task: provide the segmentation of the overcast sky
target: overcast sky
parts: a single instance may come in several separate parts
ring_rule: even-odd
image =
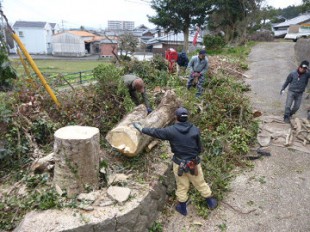
[[[149,27],[154,27],[154,25],[148,22],[147,15],[155,15],[155,13],[148,3],[150,0],[74,0],[0,0],[2,3],[2,8],[10,23],[14,23],[16,20],[33,21],[44,21],[57,23],[61,26],[68,28],[84,26],[88,27],[101,28],[103,29],[107,27],[107,20],[119,20],[134,21],[136,26],[143,24]],[[301,4],[302,0],[266,0],[267,4],[277,8],[284,8],[290,5],[297,5]]]

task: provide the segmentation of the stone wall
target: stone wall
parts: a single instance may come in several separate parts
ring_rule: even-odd
[[[298,64],[300,64],[300,62],[304,60],[308,60],[310,63],[310,39],[304,38],[299,38],[295,44],[295,48],[294,46],[296,58]]]

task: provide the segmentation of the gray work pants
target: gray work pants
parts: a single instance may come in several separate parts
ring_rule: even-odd
[[[288,91],[287,96],[285,108],[284,117],[289,117],[294,114],[296,113],[299,108],[301,104],[303,92],[299,93],[294,92],[290,91]]]
[[[198,79],[198,83],[196,83],[196,86],[198,90],[196,94],[197,98],[198,97],[202,94],[203,90],[203,85],[205,81],[205,79],[204,75],[201,75]],[[193,74],[192,72],[188,79],[187,84],[187,89],[189,89],[192,85],[193,87],[193,83],[195,76],[194,78]]]

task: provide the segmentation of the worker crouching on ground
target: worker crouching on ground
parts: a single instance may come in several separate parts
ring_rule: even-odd
[[[203,89],[203,85],[205,81],[205,75],[208,69],[208,59],[206,55],[206,50],[199,50],[199,55],[195,56],[193,56],[188,64],[188,68],[190,69],[190,75],[187,82],[187,89],[188,89],[192,86],[197,86],[198,92],[196,93],[196,97],[200,97],[202,93]]]
[[[211,192],[210,188],[204,179],[203,173],[200,162],[199,153],[201,153],[200,130],[188,121],[188,112],[185,108],[181,107],[177,109],[175,114],[176,118],[176,124],[163,128],[142,128],[141,123],[133,123],[134,127],[141,132],[150,136],[164,140],[168,140],[170,143],[171,149],[174,154],[173,159],[173,170],[177,184],[176,195],[179,202],[176,207],[176,210],[186,217],[187,213],[186,204],[188,200],[188,193],[191,182],[206,200],[207,208],[213,209],[217,207],[217,200],[211,196]]]
[[[128,89],[129,93],[132,100],[135,104],[136,106],[143,103],[146,106],[148,114],[152,112],[149,101],[147,95],[145,85],[142,79],[133,74],[124,75],[123,79],[125,85]],[[143,102],[140,102],[137,93],[141,93],[141,95]]]

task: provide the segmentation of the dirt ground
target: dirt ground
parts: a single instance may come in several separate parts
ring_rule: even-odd
[[[216,210],[212,211],[207,221],[197,215],[193,206],[188,206],[188,216],[184,217],[172,209],[171,216],[165,216],[163,227],[165,232],[195,232],[224,231],[233,232],[288,231],[310,231],[310,154],[296,151],[291,149],[271,146],[270,150],[272,155],[253,162],[254,168],[238,174],[231,184],[231,192],[227,194]],[[293,42],[271,42],[267,43],[260,43],[253,48],[249,56],[250,69],[246,74],[249,78],[244,81],[251,85],[252,90],[249,94],[254,108],[262,111],[263,115],[283,115],[286,93],[280,97],[279,92],[289,72],[298,66],[295,57]],[[303,99],[302,107],[295,117],[305,117],[308,99]]]

